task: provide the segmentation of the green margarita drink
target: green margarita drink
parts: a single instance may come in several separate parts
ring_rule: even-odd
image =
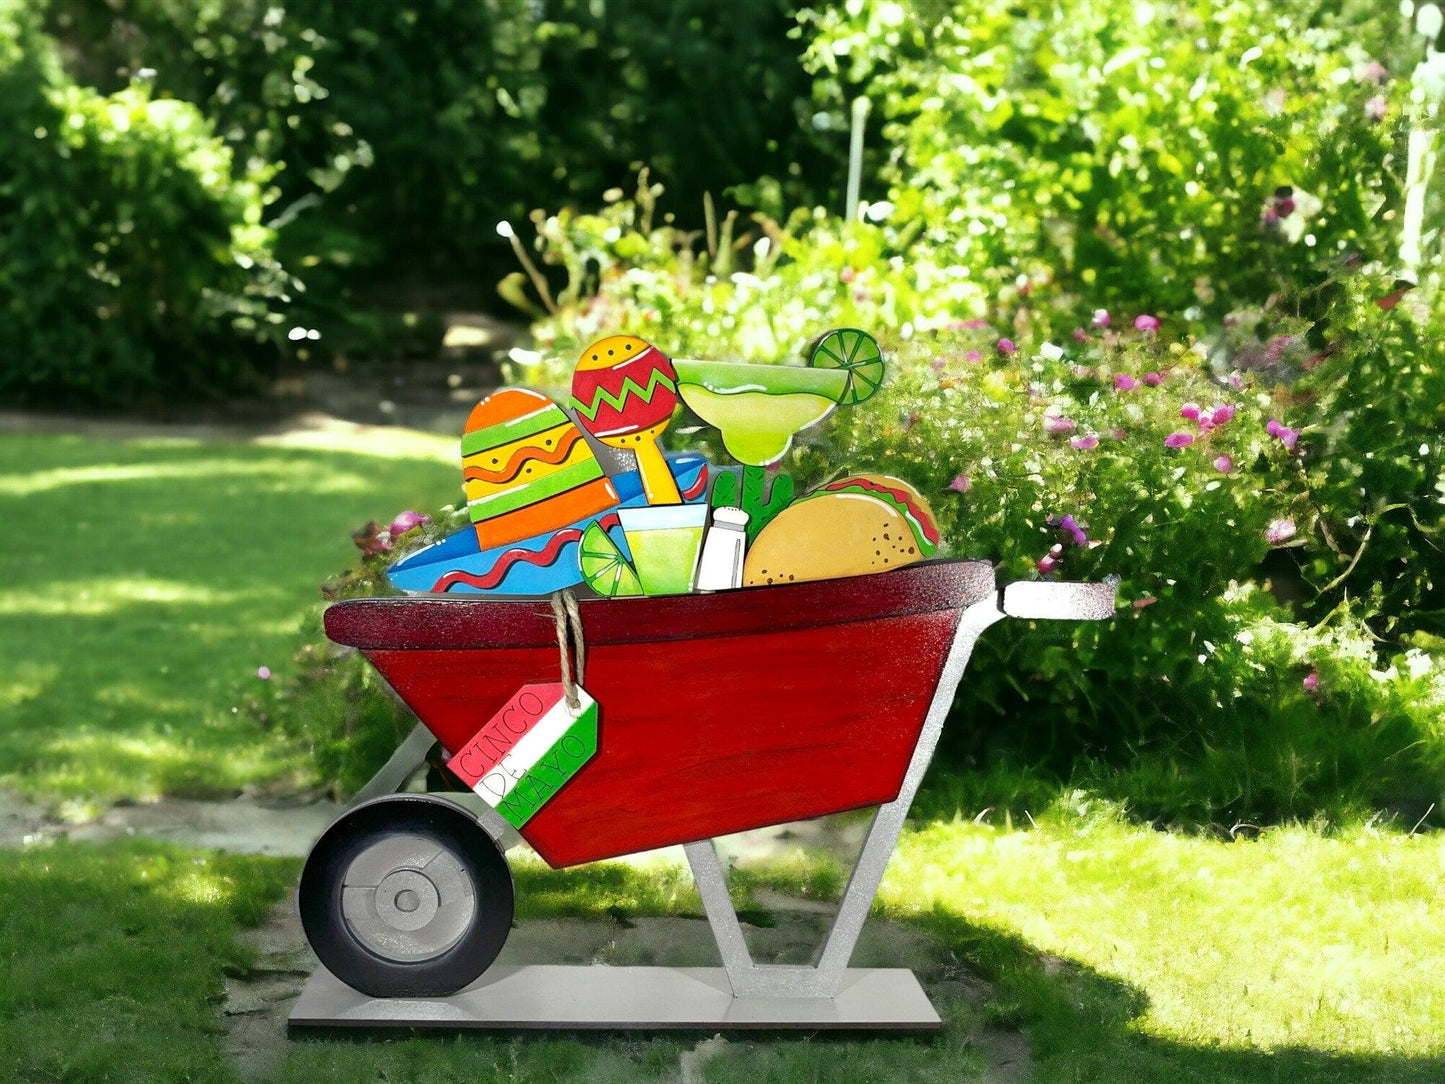
[[[687,406],[721,433],[727,452],[744,465],[762,466],[774,462],[787,451],[795,434],[826,418],[838,404],[847,384],[848,374],[841,370],[677,359],[674,364],[678,374],[678,390]]]
[[[646,596],[690,593],[709,511],[707,504],[690,505],[661,505],[618,509],[618,514],[642,591]]]

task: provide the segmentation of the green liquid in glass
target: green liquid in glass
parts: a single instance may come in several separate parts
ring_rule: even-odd
[[[645,595],[685,594],[690,591],[709,511],[705,504],[634,507],[619,509],[618,513],[641,587]]]
[[[690,591],[692,578],[704,532],[703,526],[627,530],[626,537],[644,595],[686,594]]]

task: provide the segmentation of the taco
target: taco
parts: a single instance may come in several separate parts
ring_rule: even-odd
[[[751,586],[837,578],[879,572],[913,563],[936,554],[941,540],[934,515],[925,498],[905,482],[882,474],[854,475],[828,483],[794,502],[764,528],[748,551],[744,567],[744,585]]]

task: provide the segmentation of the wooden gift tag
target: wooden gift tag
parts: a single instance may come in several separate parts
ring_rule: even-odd
[[[576,691],[579,702],[577,709],[568,706],[562,682],[525,684],[509,700],[448,763],[449,768],[511,824],[519,830],[597,753],[598,709],[595,700],[579,686]]]

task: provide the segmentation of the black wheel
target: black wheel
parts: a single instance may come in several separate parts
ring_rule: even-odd
[[[451,802],[419,793],[381,797],[347,812],[328,828],[308,855],[298,890],[299,909],[306,936],[323,965],[336,977],[363,993],[378,997],[425,997],[451,994],[470,984],[493,962],[507,938],[513,917],[514,889],[503,851],[473,817]]]

